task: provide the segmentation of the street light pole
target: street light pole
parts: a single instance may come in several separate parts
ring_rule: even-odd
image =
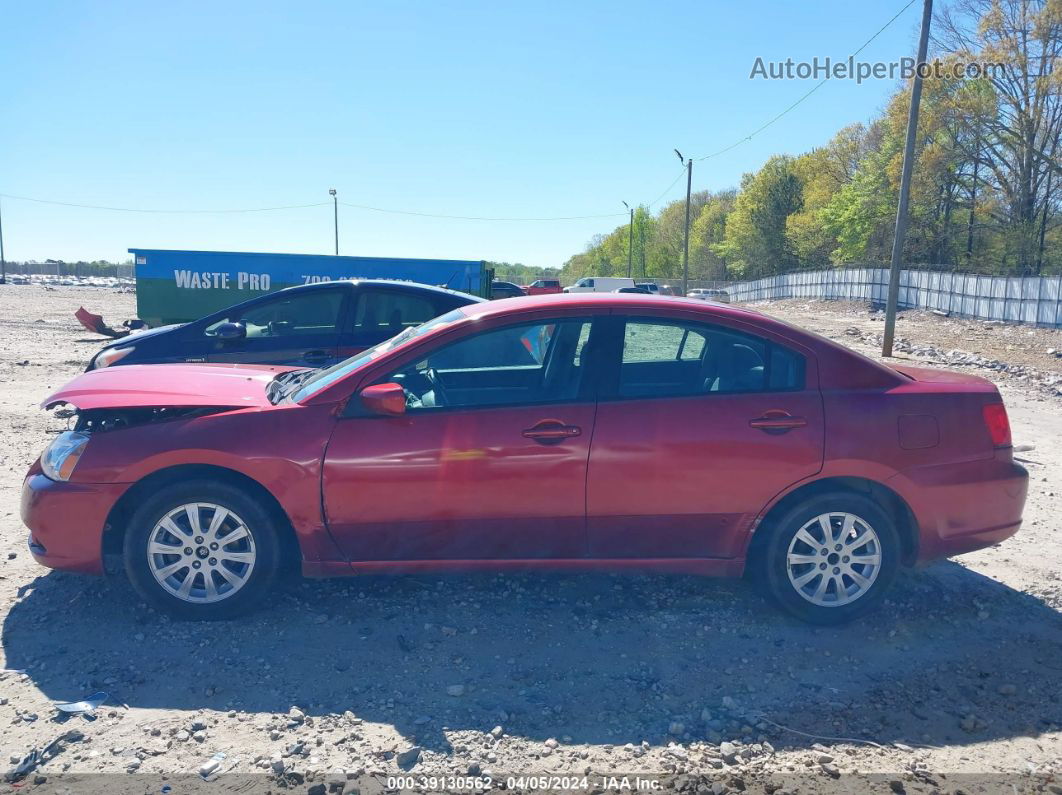
[[[628,268],[627,277],[632,278],[632,266],[633,244],[633,231],[634,209],[624,201],[623,202],[624,206],[627,207],[630,213],[629,232],[628,257]]]
[[[685,211],[684,240],[683,253],[683,297],[688,293],[689,268],[688,263],[689,230],[690,220],[690,209],[692,174],[692,157],[685,160],[687,172],[687,185]],[[682,154],[675,148],[675,152],[681,163],[684,159]]]
[[[893,346],[903,248],[908,220],[908,208],[911,177],[922,87],[922,73],[927,53],[928,39],[932,14],[932,0],[924,0],[923,12],[915,75],[913,81],[907,128],[893,246],[890,265],[890,276],[886,308],[885,326],[883,334],[882,357],[893,356]]]
[[[328,191],[333,198],[334,204],[334,216],[335,238],[335,254],[337,257],[339,253],[338,240],[338,210],[337,193],[336,189],[333,188]]]
[[[4,256],[2,222],[2,208],[0,208],[0,284],[6,284],[6,261]]]

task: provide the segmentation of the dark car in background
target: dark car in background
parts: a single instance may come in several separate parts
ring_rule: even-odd
[[[486,299],[455,291],[416,283],[385,280],[354,280],[325,282],[288,288],[243,302],[190,323],[160,327],[119,339],[102,348],[89,363],[88,370],[117,365],[192,362],[209,362],[326,367],[377,344],[405,330],[464,305],[481,302]]]
[[[520,286],[510,282],[496,280],[491,283],[491,299],[493,300],[505,298],[522,297],[526,295],[525,291]]]

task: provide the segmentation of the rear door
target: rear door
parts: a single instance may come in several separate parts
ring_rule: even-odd
[[[359,286],[339,343],[339,359],[355,355],[392,337],[409,327],[416,326],[460,306],[461,302],[445,295],[435,295],[427,291],[373,286]]]
[[[813,362],[806,353],[742,330],[681,318],[612,316],[611,373],[602,387],[587,478],[588,544],[592,558],[731,558],[741,554],[754,517],[772,497],[788,486],[821,470],[823,455],[823,412]]]

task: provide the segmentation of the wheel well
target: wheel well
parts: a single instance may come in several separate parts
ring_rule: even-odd
[[[759,523],[748,547],[746,558],[748,562],[758,560],[763,551],[769,535],[765,530],[775,520],[796,504],[817,494],[841,490],[861,494],[870,498],[889,514],[894,523],[901,542],[901,560],[904,565],[912,565],[917,558],[919,546],[919,537],[917,523],[909,506],[896,492],[881,483],[860,477],[829,477],[809,483],[796,489],[775,504]]]
[[[106,573],[116,573],[124,569],[122,560],[124,539],[130,517],[145,496],[172,483],[196,479],[206,479],[228,483],[250,494],[268,511],[280,535],[281,561],[290,561],[293,567],[301,560],[301,549],[288,516],[271,492],[252,478],[230,469],[207,465],[182,465],[157,471],[143,478],[126,491],[111,510],[107,518],[103,535],[102,552]]]

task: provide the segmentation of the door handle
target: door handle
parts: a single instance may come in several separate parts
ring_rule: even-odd
[[[543,420],[531,427],[522,431],[522,436],[545,444],[561,442],[565,439],[580,436],[582,431],[579,426],[568,425],[558,420]]]
[[[321,362],[327,360],[329,357],[327,351],[323,350],[311,350],[304,353],[303,357],[305,361],[313,363],[314,362]]]
[[[805,418],[793,416],[785,412],[768,412],[763,416],[749,421],[749,426],[767,432],[773,432],[780,433],[800,427],[804,427],[808,424]]]

